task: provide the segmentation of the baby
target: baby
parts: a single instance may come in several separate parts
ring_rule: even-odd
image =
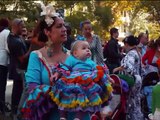
[[[107,72],[108,70],[106,67],[98,65],[93,61],[90,59],[91,55],[90,47],[87,41],[76,41],[72,44],[71,49],[71,54],[66,60],[64,64],[59,65],[59,71],[54,72],[54,73],[51,78],[51,80],[55,80],[56,81],[53,87],[52,86],[52,91],[50,95],[53,101],[57,104],[60,111],[61,120],[66,120],[67,118],[67,112],[71,111],[75,111],[76,113],[75,120],[81,120],[85,113],[94,113],[100,111],[101,107],[101,105],[105,102],[107,102],[111,94],[112,90],[112,88],[108,80],[111,80]],[[70,73],[66,75],[66,71],[70,71]],[[60,78],[58,77],[61,76]]]

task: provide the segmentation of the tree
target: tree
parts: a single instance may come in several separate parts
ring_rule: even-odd
[[[110,25],[112,21],[112,17],[111,8],[106,6],[101,6],[98,2],[91,0],[93,1],[88,0],[84,1],[78,1],[78,2],[74,0],[68,1],[59,1],[57,0],[55,5],[57,9],[58,8],[65,8],[65,14],[66,12],[65,20],[71,24],[73,30],[73,34],[78,34],[79,29],[80,31],[79,26],[80,22],[85,20],[88,19],[90,20],[93,26],[94,31],[95,33],[100,35],[102,38],[106,38],[106,31],[108,30],[108,26]]]
[[[157,14],[160,14],[159,11],[160,13],[160,8],[158,7],[160,4],[160,2],[158,1],[139,1],[139,4],[138,5],[133,8],[135,8],[132,15],[130,30],[136,35],[138,35],[140,31],[143,32],[145,32],[147,29],[149,32],[150,39],[156,39],[160,36],[159,35],[158,33],[160,32],[159,28],[160,26],[159,21],[160,23],[160,16]]]
[[[65,21],[70,22],[74,34],[77,34],[79,29],[79,23],[84,20],[89,19],[93,25],[94,32],[99,35],[104,39],[108,39],[109,35],[109,29],[112,27],[123,25],[124,26],[128,25],[129,31],[136,35],[141,31],[146,31],[146,29],[149,30],[150,36],[155,37],[153,36],[158,37],[157,33],[159,33],[160,13],[160,1],[146,1],[142,0],[128,1],[130,0],[121,1],[105,0],[107,1],[93,0],[80,1],[72,0],[68,1],[64,0],[57,0],[53,1],[47,0],[42,0],[46,5],[49,3],[53,4],[54,7],[58,9],[64,9],[66,14],[65,19]],[[26,0],[1,0],[0,3],[0,18],[3,17],[7,17],[11,19],[18,17],[22,18],[26,20],[26,23],[29,28],[34,27],[35,23],[35,22],[39,17],[41,10],[40,6],[36,3],[38,1]],[[129,24],[127,24],[123,21],[122,16],[122,12],[124,12],[125,11],[129,12],[129,16],[130,20]]]
[[[5,17],[9,18],[11,20],[15,18],[21,18],[25,20],[27,25],[27,27],[33,27],[35,23],[35,21],[39,15],[39,9],[37,9],[38,5],[37,7],[37,3],[33,2],[32,0],[24,1],[17,0],[13,1],[14,0],[10,1],[12,0],[8,1],[4,0],[0,2],[0,18]]]
[[[141,1],[141,7],[146,9],[149,14],[151,15],[148,20],[160,23],[160,6],[159,8],[160,4],[160,1]]]

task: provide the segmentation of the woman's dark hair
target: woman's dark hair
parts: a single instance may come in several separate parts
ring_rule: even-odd
[[[150,40],[147,45],[150,49],[151,48],[155,49],[156,47],[155,40]]]
[[[71,27],[69,26],[65,26],[67,30],[67,36],[70,36],[72,31]]]
[[[138,44],[138,42],[137,37],[135,37],[132,35],[131,35],[127,37],[123,40],[124,44],[126,43],[130,46],[133,46]]]
[[[155,48],[158,48],[160,45],[160,38],[158,38],[157,40],[156,38],[155,44]]]
[[[4,29],[9,27],[9,23],[8,19],[4,18],[1,18],[0,21],[0,32],[4,30]]]
[[[113,34],[118,32],[118,29],[116,28],[112,28],[111,27],[110,32],[111,37]]]
[[[46,22],[45,23],[45,19],[40,20],[39,22],[38,20],[38,23],[35,29],[34,30],[33,37],[38,35],[38,41],[45,42],[49,41],[48,40],[48,38],[44,32],[44,29],[46,29],[50,31],[52,27],[55,23],[57,17],[53,17],[51,18],[55,21],[51,24],[53,25],[48,26]]]

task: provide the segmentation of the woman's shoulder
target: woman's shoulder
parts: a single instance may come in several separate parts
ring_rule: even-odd
[[[133,49],[129,51],[128,54],[129,55],[130,55],[133,54],[131,55],[138,54],[136,49]]]
[[[94,40],[98,40],[99,42],[100,38],[98,35],[94,34],[92,34],[92,35],[94,39]]]
[[[147,50],[143,57],[147,57],[148,56],[149,57],[154,56],[154,55],[156,51],[155,49],[151,49]]]
[[[132,57],[135,58],[139,57],[140,53],[137,52],[137,50],[133,50],[135,49],[131,50],[126,54],[126,57],[127,59]]]
[[[156,51],[156,50],[152,48],[153,49],[150,49],[146,52],[150,54],[151,53],[155,53]]]
[[[7,34],[7,36],[10,32],[10,30],[9,29],[5,29],[0,33]]]
[[[30,53],[30,57],[33,58],[41,58],[42,60],[43,57],[41,49],[37,50],[35,50]]]
[[[41,56],[41,54],[40,50],[35,50],[31,52],[30,55],[35,56]]]
[[[38,57],[42,58],[45,50],[44,46],[43,48],[36,50],[32,51],[31,53],[38,56]]]

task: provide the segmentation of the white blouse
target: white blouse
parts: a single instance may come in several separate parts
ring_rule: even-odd
[[[8,51],[7,38],[10,32],[8,29],[4,29],[4,30],[0,32],[0,65],[7,66],[9,59]]]

